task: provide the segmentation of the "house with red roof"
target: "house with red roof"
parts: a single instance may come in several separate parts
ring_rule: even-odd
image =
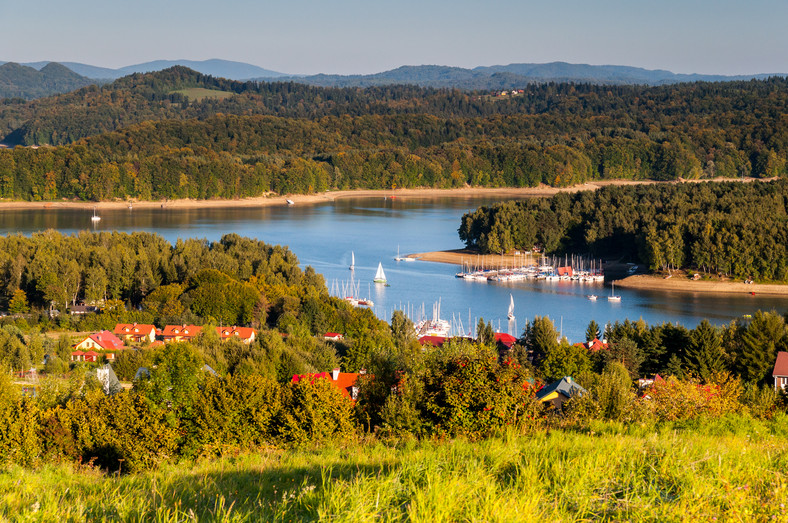
[[[344,339],[344,338],[343,334],[339,333],[332,332],[328,332],[323,335],[324,340],[329,341],[340,341]]]
[[[164,342],[169,342],[192,341],[202,330],[201,326],[182,324],[184,325],[166,325],[161,331],[160,335]]]
[[[231,339],[238,339],[248,344],[254,341],[256,334],[255,330],[253,328],[243,327],[234,327],[217,327],[216,329],[222,340]]]
[[[601,350],[605,350],[609,348],[609,344],[598,339],[597,337],[592,340],[584,343],[577,343],[574,345],[581,345],[588,350],[593,353],[597,352]]]
[[[509,349],[517,342],[517,338],[507,333],[494,333],[494,337],[495,341]]]
[[[156,328],[154,325],[133,323],[134,324],[117,324],[113,331],[114,334],[128,342],[141,343],[150,343],[155,340],[156,332]]]
[[[106,330],[95,333],[92,333],[74,346],[74,349],[79,351],[90,350],[100,350],[109,351],[120,350],[124,348],[123,341],[112,333]]]
[[[356,384],[359,373],[342,373],[339,368],[335,368],[330,372],[323,372],[315,374],[294,375],[291,381],[295,383],[306,380],[312,383],[319,379],[327,379],[333,385],[338,388],[345,397],[354,401],[357,399],[358,391]]]
[[[783,351],[779,351],[777,356],[772,375],[774,380],[774,386],[775,390],[786,390],[786,386],[788,385],[788,352]]]

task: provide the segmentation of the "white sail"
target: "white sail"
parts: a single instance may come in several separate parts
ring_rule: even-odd
[[[349,267],[350,270],[354,270],[355,264],[354,252],[352,250],[351,252],[351,263]]]
[[[377,271],[373,280],[373,282],[380,283],[385,283],[387,282],[385,274],[382,267],[382,263],[379,262],[379,265]]]
[[[514,317],[514,302],[513,297],[510,293],[510,301],[507,318],[511,321]]]

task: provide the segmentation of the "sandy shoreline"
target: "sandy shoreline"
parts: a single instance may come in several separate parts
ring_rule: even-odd
[[[363,198],[368,197],[414,199],[445,197],[458,198],[480,196],[496,196],[502,199],[524,197],[550,196],[560,192],[575,192],[581,190],[592,190],[599,187],[587,184],[565,188],[556,188],[545,186],[530,188],[479,188],[433,189],[360,190],[332,191],[316,194],[272,195],[239,199],[218,199],[200,200],[190,199],[147,201],[130,200],[93,202],[77,201],[52,201],[44,202],[6,201],[0,200],[0,209],[99,209],[126,209],[130,204],[134,208],[167,208],[172,209],[217,208],[261,207],[286,205],[289,198],[296,205],[318,204],[348,198]]]
[[[673,291],[687,293],[736,294],[757,295],[767,295],[788,296],[788,285],[776,284],[746,284],[740,281],[716,281],[700,280],[694,281],[685,277],[681,277],[666,279],[662,277],[653,275],[635,275],[614,281],[617,287],[644,290]]]
[[[594,190],[611,185],[637,185],[661,183],[681,183],[671,182],[613,180],[611,181],[596,181],[568,187],[554,187],[542,185],[536,187],[518,188],[507,187],[498,188],[467,187],[450,189],[421,188],[386,190],[355,190],[335,191],[306,195],[301,194],[285,195],[271,194],[252,198],[234,199],[216,199],[200,200],[190,199],[143,201],[132,199],[120,201],[105,201],[97,202],[66,200],[33,202],[0,200],[0,210],[9,209],[55,209],[60,208],[83,209],[126,209],[130,204],[134,208],[165,208],[176,209],[258,207],[286,205],[286,199],[290,199],[297,205],[324,203],[341,199],[371,197],[417,198],[495,196],[502,199],[551,196],[561,192],[576,192],[586,190]],[[724,181],[723,179],[697,181]]]

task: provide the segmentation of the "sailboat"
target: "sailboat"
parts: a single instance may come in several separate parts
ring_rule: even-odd
[[[384,272],[382,267],[382,263],[380,261],[378,266],[377,271],[374,278],[373,277],[373,282],[386,284],[387,280]]]
[[[507,317],[510,321],[514,319],[515,315],[514,314],[514,304],[513,297],[510,293],[510,303],[509,305]]]
[[[611,282],[611,295],[607,298],[609,302],[620,302],[621,300],[621,296],[619,295],[615,295],[614,288],[614,284],[615,283]]]
[[[355,262],[354,253],[355,252],[351,251],[351,263],[349,267],[349,270],[354,271],[355,266]]]
[[[91,218],[91,221],[95,223],[101,220],[101,217],[96,214],[96,209],[94,206],[93,215]]]

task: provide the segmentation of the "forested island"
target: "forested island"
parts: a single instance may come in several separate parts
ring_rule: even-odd
[[[598,179],[668,180],[750,176],[761,177],[785,176],[788,151],[781,118],[788,99],[787,79],[649,87],[558,84],[528,85],[521,95],[498,100],[481,93],[410,87],[385,87],[361,89],[318,88],[286,83],[241,83],[207,77],[178,66],[158,73],[132,75],[102,87],[91,86],[71,93],[29,102],[4,100],[0,109],[0,125],[5,143],[51,147],[0,149],[0,197],[20,201],[192,198],[238,198],[273,193],[311,193],[334,189],[485,186],[492,187],[567,186]]]

